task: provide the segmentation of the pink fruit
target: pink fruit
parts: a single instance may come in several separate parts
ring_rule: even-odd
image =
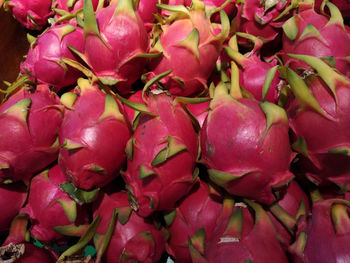
[[[63,94],[61,100],[66,107],[66,112],[59,135],[60,141],[62,145],[59,156],[59,164],[62,170],[66,175],[68,180],[77,187],[86,190],[103,187],[112,181],[119,173],[126,159],[125,146],[131,135],[129,127],[125,120],[121,105],[118,102],[112,95],[107,95],[84,79],[78,79],[78,86],[75,91]]]
[[[52,263],[56,262],[57,258],[56,254],[53,250],[41,248],[29,243],[27,232],[28,220],[28,215],[24,214],[20,214],[15,217],[11,223],[11,227],[8,236],[5,241],[0,248],[0,261],[3,262],[28,263]]]
[[[19,22],[28,29],[33,30],[40,30],[48,24],[48,20],[53,14],[51,8],[52,0],[38,0],[34,1],[30,0],[7,0],[4,4],[5,9],[8,9]]]
[[[83,8],[84,4],[84,0],[54,0],[53,3],[53,7],[57,9],[68,11],[68,12],[73,13]],[[92,0],[92,4],[95,11],[98,5],[99,1],[99,0]]]
[[[279,234],[283,247],[286,248],[289,246],[294,239],[295,235],[298,231],[297,226],[302,226],[302,220],[306,221],[305,218],[310,212],[310,202],[309,198],[296,181],[292,180],[283,196],[275,203],[268,208],[268,213],[277,233]]]
[[[314,203],[312,209],[312,215],[309,217],[307,226],[303,230],[298,236],[295,242],[290,246],[289,251],[292,255],[293,261],[297,263],[302,262],[328,263],[331,262],[346,262],[350,256],[348,245],[350,238],[350,221],[349,214],[350,202],[340,199],[331,199],[327,200],[319,200]]]
[[[345,20],[350,18],[350,1],[348,0],[331,0],[331,1],[340,11]],[[317,12],[321,11],[321,7],[323,0],[315,0],[315,9]]]
[[[77,79],[83,74],[81,72],[64,63],[62,58],[68,58],[76,61],[77,60],[73,53],[69,49],[67,45],[71,45],[80,52],[83,52],[83,32],[79,27],[75,27],[66,23],[65,25],[59,25],[53,26],[37,38],[30,48],[26,60],[21,65],[21,70],[22,74],[29,74],[34,81],[52,86],[56,92],[62,88],[76,83]]]
[[[151,218],[146,219],[139,216],[135,213],[129,205],[128,196],[127,192],[123,191],[109,195],[101,193],[98,199],[94,202],[93,209],[95,218],[99,214],[101,219],[94,238],[95,246],[98,250],[100,246],[108,246],[102,258],[106,262],[112,263],[117,262],[123,263],[130,262],[135,262],[154,263],[158,262],[165,248],[166,236],[165,232],[155,226]],[[97,254],[98,259],[101,259],[102,254]]]
[[[239,81],[241,86],[248,92],[253,95],[253,97],[259,101],[264,100],[274,103],[278,103],[279,87],[280,80],[279,75],[280,75],[277,69],[277,59],[272,59],[269,63],[263,60],[260,53],[263,43],[260,39],[248,34],[242,33],[237,33],[237,36],[246,39],[250,40],[254,43],[254,48],[249,52],[244,55],[237,50],[229,46],[225,46],[224,49],[229,57],[235,61],[239,66]],[[265,84],[267,84],[270,90],[264,90]],[[271,77],[270,83],[264,81],[269,77]],[[229,69],[228,71],[229,75],[230,73]]]
[[[161,25],[161,32],[154,32],[152,52],[162,52],[162,56],[151,61],[149,71],[146,75],[148,80],[168,70],[173,70],[171,74],[161,80],[161,84],[172,94],[178,96],[193,96],[207,91],[207,80],[214,69],[216,61],[221,51],[222,44],[227,37],[229,32],[229,22],[226,14],[222,11],[221,15],[222,27],[220,34],[214,34],[212,25],[205,12],[205,5],[200,1],[195,0],[191,9],[180,6],[181,7],[166,5],[160,5],[161,8],[169,11],[173,11],[173,15],[181,18]]]
[[[311,73],[303,80],[291,69],[287,70],[288,79],[296,99],[291,103],[287,109],[290,121],[290,126],[294,133],[296,138],[293,147],[295,150],[302,154],[299,164],[306,172],[306,176],[313,182],[319,185],[324,185],[335,184],[343,190],[347,190],[350,185],[350,181],[349,177],[350,173],[349,163],[350,135],[349,131],[350,123],[350,108],[348,103],[350,95],[350,80],[340,74],[320,59],[315,57],[304,55],[289,55],[294,59],[298,59],[307,64],[317,72],[317,74]]]
[[[30,234],[36,239],[45,244],[60,243],[67,241],[67,238],[58,232],[65,227],[77,226],[88,223],[88,216],[86,208],[80,206],[58,187],[58,186],[66,181],[65,176],[61,171],[58,164],[49,170],[46,170],[33,178],[31,182],[27,204],[21,211],[21,213],[25,213],[29,215],[31,223]]]
[[[111,85],[115,85],[119,92],[126,94],[130,91],[132,85],[142,74],[147,61],[147,57],[151,56],[147,54],[148,44],[148,36],[142,21],[137,12],[134,11],[132,0],[120,0],[116,6],[113,2],[108,7],[98,10],[95,17],[90,0],[85,0],[84,9],[84,16],[86,20],[84,24],[85,51],[84,56],[87,63],[95,74],[104,84]]]
[[[262,263],[275,262],[288,262],[287,258],[277,239],[273,226],[268,216],[261,206],[251,201],[247,201],[244,203],[236,203],[231,199],[224,200],[224,206],[221,215],[217,219],[216,227],[210,238],[206,238],[206,232],[203,228],[197,231],[188,241],[191,253],[192,263],[231,262],[237,262],[241,263],[250,262]]]
[[[287,21],[283,26],[284,33],[283,40],[282,58],[285,64],[292,69],[295,70],[299,68],[310,69],[308,65],[299,60],[285,55],[288,53],[315,56],[319,58],[324,58],[328,63],[332,64],[341,72],[346,76],[350,76],[350,64],[348,57],[350,54],[350,46],[346,43],[350,43],[350,36],[345,27],[344,26],[343,19],[339,10],[336,6],[329,2],[327,2],[327,6],[330,10],[331,16],[330,18],[325,15],[317,14],[314,10],[311,5],[307,8],[301,10]]]
[[[135,130],[132,138],[128,141],[127,152],[128,157],[127,164],[127,169],[123,177],[133,197],[133,205],[138,214],[142,216],[148,216],[154,211],[174,208],[177,201],[188,193],[196,180],[195,165],[198,153],[198,136],[192,124],[191,119],[183,108],[181,101],[173,100],[170,96],[164,93],[158,94],[150,94],[147,98],[146,105],[140,104],[143,108],[140,109],[143,113],[138,120],[138,124]]]
[[[18,183],[6,184],[0,184],[0,207],[2,207],[3,213],[0,219],[0,233],[6,232],[9,230],[12,219],[18,214],[21,208],[26,200],[27,196],[27,188],[23,183],[19,182]]]
[[[190,104],[186,105],[186,107],[197,120],[201,128],[208,114],[210,103],[209,101],[198,104]]]
[[[219,218],[222,211],[222,203],[223,199],[219,193],[214,190],[214,188],[203,181],[201,181],[195,185],[187,196],[180,201],[176,209],[166,214],[165,218],[167,225],[167,229],[170,233],[170,237],[167,244],[167,251],[177,262],[186,263],[192,263],[190,252],[188,246],[188,238],[194,235],[197,230],[204,228],[206,235],[206,239],[210,239],[213,232],[216,226],[217,220]]]
[[[237,31],[247,33],[255,36],[260,37],[267,41],[271,41],[275,39],[282,29],[281,28],[285,19],[291,14],[288,11],[291,6],[291,0],[262,1],[258,0],[247,0],[245,1],[240,1],[241,3],[238,9],[237,20]]]
[[[218,185],[223,187],[231,194],[250,198],[265,204],[273,204],[276,195],[293,177],[289,169],[290,163],[295,156],[290,149],[288,132],[289,128],[287,116],[284,110],[277,105],[267,102],[259,102],[254,99],[239,98],[242,96],[235,94],[236,90],[231,88],[231,94],[228,94],[229,84],[221,82],[214,90],[214,95],[207,118],[204,123],[200,134],[202,155],[200,160],[207,166],[210,179]],[[236,83],[236,88],[240,84]]]
[[[24,87],[0,106],[0,127],[1,131],[0,144],[0,181],[8,180],[15,181],[22,180],[28,183],[32,176],[42,170],[57,159],[59,150],[58,134],[63,118],[63,107],[60,103],[58,96],[49,90],[48,86],[44,85],[38,85],[36,89],[32,89]]]

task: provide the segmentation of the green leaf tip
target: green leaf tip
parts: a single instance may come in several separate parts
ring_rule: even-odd
[[[168,142],[166,146],[161,150],[158,153],[154,158],[152,161],[151,165],[154,166],[160,165],[170,158],[183,151],[188,149],[187,148],[186,145],[183,144],[177,141],[175,137],[169,136],[168,136],[165,141]]]
[[[119,120],[121,120],[125,122],[124,116],[121,113],[118,104],[112,95],[108,94],[107,94],[105,98],[105,108],[103,113],[100,117],[99,120],[102,120],[106,118],[113,118]]]
[[[287,69],[287,79],[294,94],[296,98],[300,101],[301,107],[302,108],[308,108],[313,110],[323,116],[327,118],[324,112],[320,106],[318,102],[314,97],[308,88],[306,84],[292,69],[288,68]]]
[[[185,39],[177,43],[177,45],[178,45],[185,48],[191,52],[192,52],[196,59],[200,60],[199,48],[198,50],[199,40],[199,32],[197,28],[194,28]]]

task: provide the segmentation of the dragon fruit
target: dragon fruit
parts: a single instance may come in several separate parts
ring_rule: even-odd
[[[188,241],[191,253],[192,261],[194,263],[225,262],[235,262],[239,263],[254,262],[258,263],[277,262],[288,262],[287,258],[277,239],[273,226],[268,216],[261,206],[251,201],[246,200],[245,203],[235,203],[234,200],[227,198],[224,202],[221,215],[217,219],[216,226],[210,238],[207,238],[206,231],[202,228],[195,233]]]
[[[72,13],[74,13],[79,10],[83,8],[84,4],[84,0],[53,0],[52,7],[53,5],[53,8],[66,11]],[[93,9],[96,10],[98,5],[101,0],[92,0]]]
[[[197,120],[201,128],[208,114],[210,103],[209,101],[198,104],[190,104],[186,105],[186,107],[189,111]]]
[[[141,104],[139,111],[144,113],[138,119],[138,124],[134,132],[133,136],[129,141],[127,147],[127,169],[123,176],[133,200],[133,206],[139,215],[146,217],[154,211],[175,208],[175,203],[188,193],[196,180],[196,174],[195,163],[197,159],[198,151],[198,136],[194,128],[190,117],[185,111],[180,100],[174,100],[164,92],[157,94],[150,93],[145,104]]]
[[[53,14],[51,8],[52,0],[38,0],[34,1],[30,0],[7,0],[4,4],[4,8],[10,11],[17,20],[24,26],[28,29],[33,30],[42,30],[44,26],[48,24],[48,20]]]
[[[239,75],[240,85],[247,91],[253,95],[255,99],[260,100],[264,99],[275,104],[278,100],[279,86],[280,81],[279,74],[277,70],[277,61],[278,60],[274,59],[268,63],[262,60],[260,50],[263,44],[262,40],[251,35],[243,33],[237,33],[237,36],[252,40],[254,44],[254,48],[249,52],[245,55],[243,55],[233,48],[229,46],[224,46],[224,49],[230,58],[234,60],[238,64],[240,68]],[[264,91],[265,85],[265,80],[268,75],[269,77],[271,73],[271,79],[268,85],[269,89],[268,91]]]
[[[78,86],[74,92],[69,92],[62,95],[61,100],[66,107],[66,111],[62,125],[59,134],[59,139],[62,146],[59,155],[59,165],[69,181],[76,187],[87,191],[105,186],[113,180],[118,175],[119,171],[123,166],[126,159],[125,146],[131,135],[129,127],[125,120],[121,104],[111,95],[107,95],[100,90],[85,79],[78,79]]]
[[[21,182],[10,184],[0,184],[0,206],[2,207],[3,213],[0,219],[0,234],[9,230],[12,219],[18,214],[21,208],[24,204],[26,200],[27,196],[27,187]]]
[[[288,53],[314,56],[325,59],[329,64],[333,64],[338,70],[347,76],[350,76],[350,62],[348,58],[350,55],[350,45],[347,44],[350,42],[350,35],[344,26],[343,19],[339,10],[336,6],[329,2],[327,2],[327,6],[330,10],[331,16],[330,18],[324,15],[317,14],[314,10],[311,5],[305,7],[283,24],[284,33],[283,38],[283,48],[281,53],[284,64],[294,70],[301,68],[311,69],[307,65],[301,61],[288,56]]]
[[[59,150],[58,134],[63,118],[63,108],[57,95],[49,90],[48,86],[44,85],[39,85],[32,91],[29,87],[23,87],[0,106],[0,127],[1,131],[0,144],[0,181],[15,181],[22,180],[28,183],[31,177],[42,170],[57,159]]]
[[[30,234],[36,239],[45,244],[59,243],[63,243],[67,241],[67,238],[58,232],[57,230],[76,227],[78,230],[78,225],[88,224],[88,216],[87,209],[78,205],[65,193],[59,188],[59,184],[66,182],[65,176],[61,171],[58,164],[50,169],[44,171],[32,179],[30,186],[27,204],[21,211],[21,213],[25,213],[29,215],[31,223]]]
[[[350,239],[350,219],[349,214],[350,202],[340,199],[329,199],[327,200],[320,200],[313,203],[312,212],[307,225],[299,234],[294,244],[290,246],[289,251],[293,258],[293,262],[297,263],[302,262],[315,262],[319,263],[340,262],[344,262],[348,261],[350,254],[348,247]]]
[[[188,238],[194,235],[197,230],[203,227],[206,233],[206,238],[210,239],[213,232],[216,226],[216,222],[222,211],[222,203],[223,199],[219,193],[214,190],[215,189],[202,180],[192,188],[190,193],[177,205],[176,209],[166,213],[165,216],[165,220],[167,224],[167,229],[170,233],[170,237],[167,244],[167,251],[177,262],[186,263],[192,263],[190,252],[188,246]]]
[[[348,99],[350,95],[350,80],[341,75],[322,60],[318,58],[306,55],[289,55],[294,59],[299,59],[308,64],[317,71],[317,74],[308,73],[307,77],[303,80],[291,69],[287,70],[288,81],[296,98],[295,100],[291,102],[287,110],[290,121],[290,126],[294,133],[296,138],[293,146],[295,150],[301,153],[300,161],[300,166],[306,168],[306,175],[310,180],[318,185],[325,186],[333,183],[345,191],[349,188],[350,184],[349,152],[350,148],[349,140],[350,110]],[[304,160],[308,161],[308,165]]]
[[[260,37],[267,41],[271,41],[277,38],[278,34],[281,33],[283,23],[290,14],[290,10],[293,5],[291,4],[292,0],[272,0],[274,1],[266,0],[247,0],[243,1],[239,1],[237,19],[237,32],[242,32],[250,34],[255,36]],[[293,1],[296,5],[299,1]]]
[[[333,3],[340,11],[345,20],[350,18],[350,0],[327,0]],[[322,10],[322,5],[324,1],[325,0],[315,0],[315,10],[318,10],[316,11],[321,12]]]
[[[164,230],[156,227],[151,218],[146,219],[139,216],[135,213],[129,205],[128,196],[127,192],[122,191],[108,195],[101,192],[98,199],[93,203],[94,217],[100,215],[100,222],[95,235],[94,240],[95,246],[98,252],[96,263],[102,258],[104,262],[108,262],[112,263],[116,262],[123,263],[130,262],[157,263],[161,257],[165,248],[166,234]]]
[[[228,94],[229,84],[222,82],[215,88],[214,95],[207,118],[204,123],[200,134],[202,155],[200,160],[208,169],[210,180],[223,187],[231,194],[250,198],[265,204],[271,204],[275,201],[275,197],[294,176],[289,170],[290,163],[295,156],[290,149],[288,132],[289,128],[287,116],[284,110],[278,106],[269,102],[259,102],[254,99],[241,98],[238,81],[238,66],[232,68],[235,72],[233,76],[234,81]]]
[[[28,215],[24,214],[19,214],[12,220],[10,231],[8,236],[5,241],[0,248],[0,261],[3,262],[28,263],[52,263],[56,262],[57,258],[56,253],[52,250],[41,248],[29,243],[27,230],[28,222]]]
[[[83,38],[83,32],[79,27],[75,27],[72,25],[66,24],[64,25],[59,25],[53,26],[38,37],[30,47],[26,60],[21,65],[21,70],[22,74],[29,74],[32,80],[34,81],[52,86],[56,92],[62,88],[76,83],[77,79],[82,75],[81,72],[64,63],[61,58],[68,58],[73,60],[77,60],[70,50],[69,50],[67,45],[73,45],[78,51],[83,52],[84,45]]]
[[[222,48],[222,44],[227,37],[229,32],[229,21],[224,11],[221,12],[221,17],[222,25],[220,34],[214,34],[212,25],[205,11],[205,5],[200,1],[194,0],[191,9],[181,6],[158,5],[163,9],[173,12],[172,19],[164,20],[170,22],[161,25],[160,33],[154,32],[153,46],[150,52],[162,52],[162,56],[151,61],[149,68],[149,72],[145,75],[146,80],[149,80],[165,71],[173,69],[172,73],[160,81],[162,86],[172,94],[178,96],[193,96],[207,91],[207,81],[214,68]]]
[[[115,85],[118,91],[126,95],[130,90],[132,85],[142,74],[148,58],[154,55],[147,54],[148,44],[148,36],[142,21],[137,12],[134,11],[132,0],[119,0],[117,5],[112,3],[107,7],[97,11],[95,18],[91,0],[85,0],[84,5],[84,15],[85,19],[84,28],[85,53],[81,55],[97,77],[106,85]]]
[[[268,213],[274,226],[276,231],[279,235],[281,243],[286,250],[294,239],[296,231],[298,231],[297,226],[301,227],[303,225],[302,221],[304,220],[305,225],[305,217],[310,213],[310,209],[309,198],[296,181],[292,180],[282,198],[268,208]]]

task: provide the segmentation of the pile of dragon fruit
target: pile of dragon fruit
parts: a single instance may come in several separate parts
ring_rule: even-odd
[[[57,262],[111,263],[115,262],[242,263],[301,262],[314,263],[350,262],[350,26],[350,0],[135,0],[7,0],[0,3],[26,30],[30,47],[21,64],[17,80],[7,84],[0,107],[0,262],[48,263]]]

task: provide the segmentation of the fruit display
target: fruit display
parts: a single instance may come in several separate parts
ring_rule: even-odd
[[[0,219],[0,262],[114,263],[268,263],[272,262],[311,263],[349,262],[350,250],[350,0],[34,0],[0,0],[0,21],[9,32],[17,32],[17,38],[0,42],[0,57],[5,58],[0,66],[0,204],[3,209]]]

